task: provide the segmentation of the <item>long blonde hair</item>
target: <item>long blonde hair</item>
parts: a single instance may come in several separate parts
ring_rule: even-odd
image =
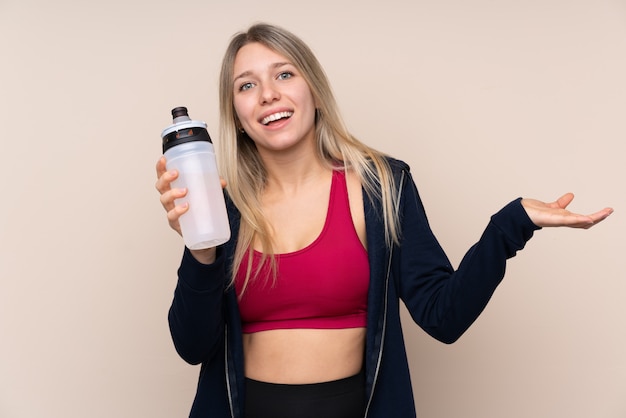
[[[252,243],[256,240],[261,244],[264,256],[261,265],[269,259],[275,269],[271,237],[261,209],[260,197],[266,182],[267,174],[254,143],[246,134],[238,129],[239,123],[234,107],[234,62],[239,49],[250,43],[259,43],[287,58],[300,72],[306,81],[318,106],[316,113],[316,125],[317,151],[321,160],[330,167],[340,164],[347,170],[353,170],[361,181],[368,198],[381,200],[382,204],[387,246],[397,242],[399,236],[398,217],[394,209],[397,197],[390,169],[384,155],[359,141],[349,133],[342,119],[328,79],[321,65],[309,47],[299,38],[283,28],[263,23],[253,25],[245,32],[237,33],[232,39],[225,53],[221,68],[219,92],[220,96],[220,140],[218,150],[218,158],[221,174],[226,181],[228,194],[241,214],[240,231],[234,257],[232,276],[233,280],[245,256],[249,257],[244,289],[252,275]]]

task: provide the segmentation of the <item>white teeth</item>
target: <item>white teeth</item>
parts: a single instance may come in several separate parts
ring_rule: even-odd
[[[283,118],[287,118],[292,116],[294,112],[290,112],[286,111],[284,112],[279,112],[268,116],[262,119],[261,123],[265,125],[269,124],[269,123]]]

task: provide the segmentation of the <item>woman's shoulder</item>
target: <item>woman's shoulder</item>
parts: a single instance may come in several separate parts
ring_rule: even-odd
[[[385,156],[385,159],[390,169],[395,178],[403,172],[410,172],[410,167],[405,161],[397,159],[393,157],[389,156]]]

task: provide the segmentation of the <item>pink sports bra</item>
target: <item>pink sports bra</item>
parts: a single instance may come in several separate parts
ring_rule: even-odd
[[[327,216],[321,233],[313,243],[298,251],[276,255],[277,267],[277,279],[273,281],[269,263],[265,263],[258,276],[251,279],[240,299],[239,305],[244,333],[252,333],[266,330],[303,328],[312,329],[340,329],[366,326],[367,300],[369,281],[369,264],[367,252],[360,241],[354,226],[350,211],[345,175],[343,171],[335,170],[333,174]],[[248,263],[245,256],[235,279],[236,292],[240,296]],[[254,250],[252,270],[254,275],[262,254]]]

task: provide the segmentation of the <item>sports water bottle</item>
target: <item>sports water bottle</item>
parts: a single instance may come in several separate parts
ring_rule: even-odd
[[[223,192],[218,172],[213,145],[204,122],[191,120],[186,107],[177,107],[172,110],[173,124],[165,129],[161,134],[163,150],[166,161],[167,170],[176,169],[179,174],[177,179],[171,183],[173,188],[187,188],[187,193],[185,197],[174,200],[177,205],[188,203],[190,209],[179,218],[182,235],[186,246],[190,249],[203,249],[213,247],[230,240],[230,229]]]

